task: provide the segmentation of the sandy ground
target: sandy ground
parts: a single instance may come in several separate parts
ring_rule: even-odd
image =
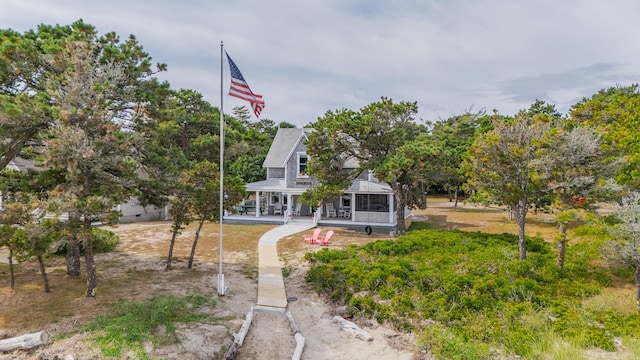
[[[194,289],[216,300],[217,304],[209,310],[215,320],[204,324],[192,323],[178,327],[177,332],[181,343],[153,348],[149,343],[146,347],[151,358],[172,359],[220,359],[240,329],[248,311],[257,303],[257,276],[255,267],[247,266],[247,259],[256,254],[244,252],[226,252],[223,264],[227,291],[223,297],[217,295],[217,283],[218,263],[196,261],[195,270],[187,270],[184,255],[188,250],[189,242],[177,242],[172,271],[164,271],[169,233],[166,228],[159,228],[155,223],[121,225],[114,230],[122,237],[116,252],[96,255],[97,264],[119,264],[99,273],[99,279],[126,277],[132,271],[153,271],[153,282],[124,290],[130,299],[142,298],[161,293],[185,294]],[[287,267],[291,272],[285,279],[286,292],[290,300],[287,307],[306,342],[301,359],[396,359],[429,359],[428,354],[415,353],[416,345],[411,334],[399,333],[386,326],[350,319],[373,337],[373,341],[358,340],[343,331],[332,321],[337,309],[305,285],[304,276],[308,268],[303,258],[305,252],[316,249],[303,247],[287,254]],[[297,345],[289,321],[285,315],[256,310],[252,324],[243,344],[239,349],[236,359],[291,359]],[[52,340],[48,345],[28,351],[17,351],[0,355],[0,359],[58,359],[63,360],[102,359],[83,333],[68,337],[59,336],[76,329],[83,320],[76,317],[59,321],[44,328]],[[0,338],[21,335],[18,329],[0,329]],[[20,301],[18,296],[4,296],[0,303],[7,305]],[[91,306],[89,299],[79,297],[77,306]],[[124,358],[136,360],[135,354],[126,354]],[[188,238],[194,234],[188,232],[182,235]],[[140,238],[148,239],[143,245]]]

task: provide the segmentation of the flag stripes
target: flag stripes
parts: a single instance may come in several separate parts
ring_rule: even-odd
[[[265,108],[265,103],[261,95],[253,93],[241,72],[227,53],[227,57],[229,64],[231,75],[231,84],[229,92],[229,95],[249,102],[257,118],[258,118],[261,112]]]

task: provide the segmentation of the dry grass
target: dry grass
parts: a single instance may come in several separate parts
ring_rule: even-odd
[[[414,215],[418,218],[424,218],[433,228],[446,229],[456,229],[464,231],[479,231],[489,233],[505,233],[518,234],[518,227],[514,220],[509,220],[507,211],[502,207],[492,206],[488,207],[460,202],[456,208],[446,197],[429,197],[426,210],[414,210]],[[537,215],[530,212],[527,216],[525,230],[526,236],[541,236],[547,241],[551,241],[559,230],[553,221],[553,216],[539,211]]]
[[[173,255],[173,271],[164,271],[171,235],[169,222],[154,222],[123,225],[109,229],[119,234],[121,242],[113,253],[95,255],[98,268],[98,295],[94,298],[85,298],[86,280],[84,269],[80,277],[67,276],[64,257],[51,256],[46,261],[51,293],[44,293],[41,277],[36,262],[28,262],[16,265],[15,290],[10,290],[8,264],[0,264],[1,283],[0,292],[0,329],[21,329],[25,331],[39,331],[44,325],[60,323],[60,327],[67,328],[109,308],[116,302],[125,299],[149,298],[170,287],[162,284],[181,283],[202,283],[210,273],[196,270],[204,263],[218,263],[219,253],[219,224],[206,224],[202,230],[196,252],[193,271],[188,271],[186,267],[197,225],[193,223],[177,238]],[[260,225],[250,226],[224,225],[223,233],[224,263],[233,263],[235,268],[253,278],[257,272],[257,246],[259,237],[274,226]],[[185,288],[185,293],[196,288]]]
[[[48,294],[43,293],[42,281],[35,261],[17,265],[15,291],[8,288],[8,265],[0,263],[0,337],[45,329],[61,334],[77,328],[76,324],[108,310],[116,301],[149,298],[171,289],[185,293],[203,288],[211,288],[219,257],[219,224],[206,224],[202,231],[197,249],[194,270],[187,270],[186,266],[197,224],[190,224],[177,239],[174,250],[173,271],[164,271],[171,233],[169,222],[149,222],[123,225],[109,229],[120,235],[121,241],[115,252],[97,255],[98,275],[98,294],[96,298],[85,298],[84,293],[86,284],[84,274],[79,277],[67,277],[64,258],[54,256],[46,260],[48,276],[52,292]],[[517,227],[504,210],[496,207],[481,207],[462,203],[456,208],[445,198],[430,198],[427,209],[414,211],[416,221],[425,221],[434,228],[517,234]],[[275,226],[269,225],[236,225],[224,224],[223,262],[227,268],[257,282],[257,247],[260,236]],[[300,255],[310,251],[318,251],[323,247],[302,242],[303,234],[296,234],[278,241],[278,251],[285,267],[307,267]],[[381,239],[390,238],[388,234],[368,234],[334,227],[335,233],[329,248],[340,248],[350,244],[363,244]],[[552,241],[557,230],[548,214],[528,215],[526,233],[531,236],[540,235],[547,241]],[[619,297],[632,293],[632,289],[620,289],[621,292],[604,293],[600,298],[596,297],[588,306],[609,306]]]
[[[195,223],[188,226],[176,240],[173,256],[174,271],[164,272],[171,234],[169,222],[151,222],[122,225],[108,229],[120,235],[121,241],[114,253],[96,255],[99,280],[97,298],[85,298],[84,293],[86,284],[84,274],[79,277],[66,276],[65,258],[54,256],[47,259],[47,271],[52,292],[45,295],[36,261],[16,265],[15,291],[8,287],[8,268],[6,264],[0,264],[3,285],[0,289],[0,328],[37,329],[43,325],[63,321],[81,322],[84,316],[99,313],[119,300],[150,296],[148,288],[161,288],[162,283],[177,282],[202,281],[203,272],[186,270],[186,264],[197,227]],[[484,208],[461,204],[454,209],[446,198],[432,198],[426,210],[415,211],[417,218],[424,217],[435,228],[454,229],[500,233],[504,232],[517,233],[517,228],[514,222],[507,219],[504,211],[497,208]],[[260,236],[275,226],[271,225],[255,225],[249,226],[225,224],[223,231],[223,263],[233,263],[247,277],[256,278],[258,259],[256,250]],[[196,252],[195,264],[196,268],[202,263],[218,263],[219,253],[219,224],[207,223],[202,230]],[[285,266],[301,265],[300,253],[320,250],[320,246],[307,244],[301,240],[304,234],[296,234],[278,241],[278,251]],[[335,233],[329,248],[340,248],[350,244],[362,244],[390,237],[386,234],[367,234],[335,227]],[[551,239],[556,228],[540,216],[527,223],[527,233],[533,235],[540,233],[547,239]]]

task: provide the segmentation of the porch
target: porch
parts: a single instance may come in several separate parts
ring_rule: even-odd
[[[370,221],[355,221],[350,218],[338,217],[319,218],[317,225],[319,227],[329,228],[333,227],[344,228],[351,230],[364,232],[389,233],[395,231],[396,223],[382,223]],[[262,215],[256,218],[255,214],[229,214],[224,216],[224,222],[230,224],[265,224],[280,225],[285,224],[285,215]],[[293,215],[288,222],[297,222],[295,223],[306,222],[313,223],[313,217],[308,215],[298,216]]]

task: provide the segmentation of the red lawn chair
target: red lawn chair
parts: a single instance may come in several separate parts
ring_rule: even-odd
[[[325,236],[318,239],[317,242],[320,244],[318,245],[328,246],[331,238],[334,233],[334,231],[333,230],[329,230],[325,235]]]
[[[316,228],[313,233],[314,234],[305,234],[304,237],[304,241],[308,242],[309,244],[313,244],[318,242],[318,239],[320,234],[322,230],[320,228]]]

